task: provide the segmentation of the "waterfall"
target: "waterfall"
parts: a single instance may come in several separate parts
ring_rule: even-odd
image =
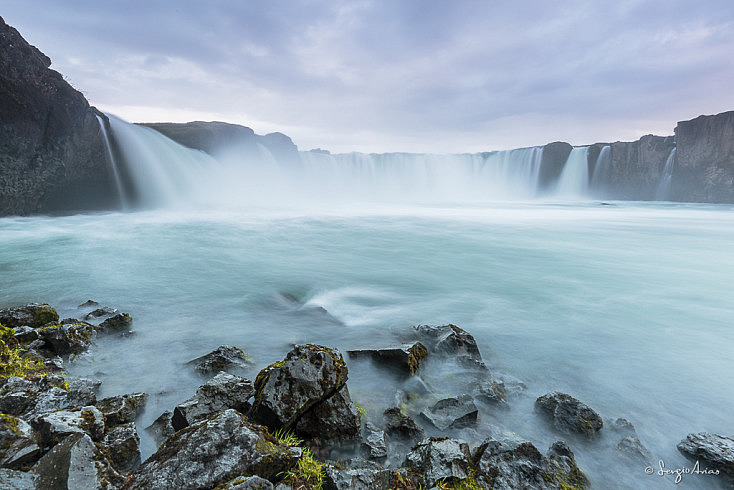
[[[560,176],[557,187],[557,195],[563,197],[584,197],[587,193],[589,180],[588,165],[588,147],[573,148],[567,159]]]
[[[663,171],[662,176],[657,188],[656,193],[655,200],[666,201],[670,199],[672,178],[675,164],[675,158],[676,148],[673,148],[670,153],[666,161]]]
[[[101,129],[105,146],[107,158],[111,168],[120,204],[122,210],[127,210],[128,206],[127,199],[125,195],[123,184],[115,157],[113,153],[106,127],[102,118],[98,115],[95,115],[98,121]]]
[[[611,158],[611,148],[608,144],[602,147],[602,148],[598,156],[592,177],[590,187],[596,194],[602,194],[608,181],[610,176]]]

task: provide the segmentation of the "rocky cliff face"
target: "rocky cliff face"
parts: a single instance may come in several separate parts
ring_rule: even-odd
[[[298,149],[289,137],[281,133],[272,133],[265,135],[258,135],[250,128],[243,126],[221,122],[209,122],[196,121],[185,123],[142,123],[141,125],[151,128],[179,143],[190,148],[202,150],[214,156],[221,156],[230,151],[236,152],[240,156],[262,156],[260,145],[268,150],[277,161],[284,162],[298,159]]]
[[[60,74],[50,69],[51,60],[23,39],[16,29],[9,26],[0,17],[0,215],[24,215],[36,213],[107,208],[114,205],[117,199],[108,176],[105,148],[95,110],[89,106],[83,95],[66,83]]]
[[[675,167],[671,184],[671,196],[673,200],[695,202],[734,202],[734,110],[712,116],[701,116],[691,120],[678,123],[675,131],[677,144]]]

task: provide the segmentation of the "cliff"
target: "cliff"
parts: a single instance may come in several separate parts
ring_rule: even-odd
[[[104,144],[96,114],[82,95],[68,84],[59,73],[50,69],[51,60],[23,39],[16,29],[7,25],[0,16],[0,216],[108,208],[118,200],[110,184]]]

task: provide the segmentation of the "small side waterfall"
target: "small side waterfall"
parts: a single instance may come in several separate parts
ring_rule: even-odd
[[[661,201],[666,201],[670,199],[672,178],[675,164],[675,158],[676,148],[673,148],[670,153],[666,161],[663,171],[662,176],[657,188],[655,199]]]
[[[605,144],[602,148],[598,156],[592,177],[590,187],[593,192],[598,193],[603,193],[605,185],[609,180],[609,178],[611,163],[611,146]]]
[[[103,137],[106,151],[107,158],[111,168],[120,204],[122,210],[127,210],[129,206],[126,198],[123,184],[119,169],[113,152],[106,127],[102,118],[98,114],[96,117],[99,123]]]
[[[588,147],[578,147],[572,149],[560,175],[557,187],[557,195],[561,197],[582,197],[586,195],[589,183],[588,160],[587,156],[588,152]]]

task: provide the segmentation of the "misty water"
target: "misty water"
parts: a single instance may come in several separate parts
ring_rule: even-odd
[[[480,405],[480,427],[453,434],[476,444],[492,429],[517,432],[544,452],[555,439],[568,440],[595,488],[719,488],[718,477],[688,475],[676,486],[672,476],[645,475],[645,467],[692,468],[674,446],[689,433],[704,431],[729,435],[732,428],[734,308],[731,286],[734,275],[734,215],[731,206],[545,199],[494,200],[458,199],[455,190],[431,195],[426,185],[410,191],[410,182],[393,182],[395,189],[377,199],[346,198],[344,185],[337,191],[338,170],[310,180],[302,175],[296,180],[319,190],[299,193],[283,168],[263,168],[244,179],[233,166],[218,164],[200,175],[216,179],[200,183],[200,191],[149,210],[53,217],[8,218],[0,219],[0,271],[3,306],[41,300],[57,307],[62,317],[80,316],[77,306],[90,298],[133,315],[135,336],[99,338],[96,349],[70,362],[69,373],[102,379],[101,396],[138,391],[151,394],[139,428],[187,398],[205,381],[184,364],[224,343],[240,346],[253,356],[257,365],[245,375],[253,379],[259,369],[283,357],[294,343],[317,343],[347,349],[391,345],[404,337],[411,325],[455,323],[473,334],[491,371],[519,378],[528,388],[510,399],[509,411]],[[585,441],[557,433],[532,411],[535,398],[550,391],[565,391],[593,407],[608,423],[620,416],[629,420],[652,455],[650,463],[625,459],[614,448],[621,437],[606,426],[595,440]],[[394,387],[368,365],[349,362],[351,395],[376,421],[387,404],[394,404]],[[458,385],[451,370],[435,367],[426,380],[447,395]],[[143,458],[155,451],[154,441],[141,429]],[[516,157],[528,160],[520,175],[534,175],[531,150]],[[401,184],[413,199],[397,201]],[[384,171],[372,161],[369,176]],[[455,174],[451,182],[461,185],[465,177]],[[503,171],[510,182],[519,174]]]

